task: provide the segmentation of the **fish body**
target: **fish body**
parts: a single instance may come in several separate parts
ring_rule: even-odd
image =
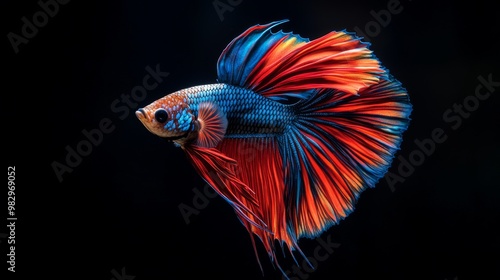
[[[172,93],[159,100],[147,107],[141,109],[142,112],[150,111],[150,116],[152,119],[154,113],[152,108],[157,108],[162,103],[169,115],[169,122],[165,124],[169,132],[178,132],[179,136],[188,132],[193,119],[198,119],[198,111],[200,104],[207,103],[217,106],[220,111],[228,120],[228,124],[224,138],[244,138],[277,136],[283,133],[294,117],[290,107],[281,103],[274,101],[252,91],[247,89],[222,83],[218,83],[191,87]],[[138,114],[140,118],[142,113]]]
[[[280,31],[275,33],[270,30],[284,21],[252,26],[228,44],[217,61],[218,83],[186,88],[167,95],[138,110],[135,114],[150,132],[173,142],[182,148],[195,169],[212,188],[232,206],[237,216],[248,231],[257,256],[255,236],[259,238],[271,259],[282,272],[276,254],[276,241],[292,253],[298,252],[303,255],[298,245],[299,238],[314,238],[349,215],[362,191],[375,185],[386,173],[402,140],[402,134],[408,128],[412,107],[406,89],[385,68],[369,49],[369,45],[353,34],[343,31],[334,31],[312,41],[291,33]]]

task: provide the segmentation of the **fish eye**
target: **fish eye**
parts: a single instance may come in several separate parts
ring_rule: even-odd
[[[155,118],[158,122],[162,123],[166,122],[168,118],[168,114],[166,110],[162,108],[159,108],[155,113]]]

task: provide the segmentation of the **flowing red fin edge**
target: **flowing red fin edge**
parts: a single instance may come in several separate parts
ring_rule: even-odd
[[[260,239],[269,257],[276,266],[283,272],[277,258],[275,241],[279,241],[282,247],[284,243],[295,261],[294,252],[298,252],[307,260],[298,245],[298,241],[288,227],[286,216],[286,206],[284,200],[285,187],[283,171],[283,161],[278,148],[279,144],[276,138],[232,138],[223,140],[218,146],[221,151],[237,161],[238,165],[231,166],[232,170],[240,180],[254,190],[256,198],[259,202],[259,206],[248,203],[245,198],[240,197],[240,199],[245,205],[268,225],[268,231],[264,231],[260,228],[256,227],[246,219],[240,218],[243,224],[249,232],[259,266],[260,262],[257,252],[256,244],[254,238],[256,236]]]
[[[208,148],[215,147],[224,137],[227,127],[228,123],[227,119],[222,111],[218,107],[216,104],[209,102],[204,102],[199,105],[198,116],[197,120],[199,125],[197,139],[196,137],[195,145]]]
[[[240,180],[234,173],[232,166],[238,165],[235,160],[225,155],[215,148],[206,148],[193,145],[184,145],[182,147],[186,154],[188,159],[192,164],[198,173],[213,189],[231,205],[239,217],[251,224],[253,226],[265,232],[269,232],[268,227],[259,216],[250,209],[249,204],[253,207],[258,207],[259,203],[255,195],[255,192]]]

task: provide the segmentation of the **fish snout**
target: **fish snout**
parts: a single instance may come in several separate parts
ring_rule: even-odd
[[[144,119],[148,118],[147,117],[145,110],[143,108],[139,108],[135,113],[137,118],[141,120]]]

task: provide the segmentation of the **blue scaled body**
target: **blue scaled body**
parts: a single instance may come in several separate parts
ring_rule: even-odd
[[[227,138],[242,138],[263,137],[278,136],[283,134],[294,118],[292,106],[286,105],[265,97],[250,90],[239,87],[221,83],[193,87],[185,90],[189,106],[196,118],[198,115],[198,106],[204,102],[209,102],[216,105],[226,117],[228,121],[228,125],[225,136]]]

